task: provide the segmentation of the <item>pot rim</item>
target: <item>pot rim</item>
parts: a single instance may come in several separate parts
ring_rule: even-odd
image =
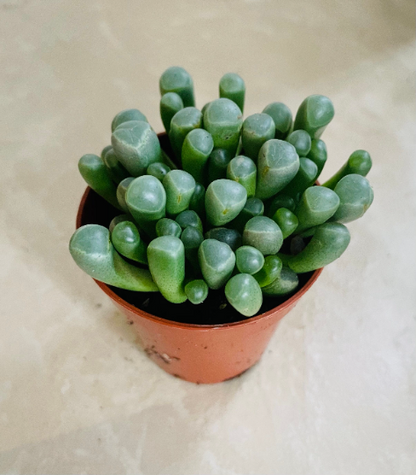
[[[270,317],[277,312],[283,311],[292,306],[306,293],[319,277],[323,270],[323,267],[314,271],[312,275],[302,288],[300,289],[288,299],[279,305],[266,312],[259,315],[247,318],[236,322],[219,324],[194,324],[177,322],[158,317],[136,307],[120,297],[106,284],[100,281],[93,279],[98,286],[113,300],[119,305],[128,310],[148,320],[168,326],[180,328],[186,328],[190,330],[201,330],[224,329],[244,325],[255,324],[261,319]],[[91,190],[88,186],[83,194],[78,210],[76,220],[76,230],[82,225],[82,218],[86,201]]]

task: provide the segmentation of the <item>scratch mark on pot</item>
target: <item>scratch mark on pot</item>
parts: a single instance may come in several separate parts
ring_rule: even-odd
[[[152,357],[156,357],[161,359],[164,363],[169,364],[174,360],[180,361],[180,358],[174,356],[170,356],[165,353],[159,353],[155,348],[155,344],[150,347],[146,347],[144,351],[150,358]]]

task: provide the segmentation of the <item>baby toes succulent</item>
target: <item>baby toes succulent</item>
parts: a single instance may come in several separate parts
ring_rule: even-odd
[[[92,277],[109,285],[134,292],[155,292],[158,297],[175,304],[189,303],[209,309],[210,293],[221,296],[222,305],[242,318],[251,317],[261,312],[263,300],[289,298],[305,280],[299,277],[329,264],[341,256],[350,242],[350,233],[344,224],[362,217],[373,201],[373,191],[366,177],[372,166],[371,156],[364,150],[355,150],[338,172],[320,186],[317,181],[328,159],[327,146],[320,137],[334,116],[334,106],[329,98],[316,94],[307,97],[299,107],[294,121],[290,110],[283,102],[272,102],[261,111],[243,119],[246,91],[244,80],[236,73],[227,73],[219,80],[219,97],[211,100],[200,110],[196,107],[193,80],[185,69],[176,66],[167,69],[160,78],[160,114],[166,134],[157,136],[144,114],[139,109],[126,109],[116,115],[111,124],[111,144],[103,148],[100,155],[86,154],[79,161],[79,171],[89,186],[112,206],[108,228],[97,224],[82,225],[70,239],[70,252],[77,265]],[[199,323],[197,310],[194,323]]]

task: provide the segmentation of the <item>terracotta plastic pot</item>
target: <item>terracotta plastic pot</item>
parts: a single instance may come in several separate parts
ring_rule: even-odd
[[[170,374],[194,383],[215,383],[230,379],[243,373],[259,361],[280,320],[289,312],[316,281],[323,269],[319,269],[304,278],[301,286],[295,294],[279,305],[259,315],[232,323],[205,325],[182,323],[155,316],[135,306],[119,296],[110,286],[98,281],[94,282],[107,294],[136,330],[145,352],[157,365]],[[112,217],[120,213],[88,187],[82,198],[77,215],[76,228],[88,224],[100,224],[107,227]],[[163,148],[168,152],[169,145],[165,134],[160,134],[159,137]],[[173,319],[179,320],[180,306],[175,307]],[[198,314],[200,306],[195,306],[195,314]],[[273,299],[266,299],[272,303],[269,307],[273,305]],[[155,294],[161,299],[162,295]]]

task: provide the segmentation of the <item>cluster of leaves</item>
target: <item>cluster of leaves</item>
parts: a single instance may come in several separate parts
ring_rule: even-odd
[[[364,150],[355,151],[340,170],[321,187],[315,184],[327,160],[327,149],[320,137],[334,115],[333,104],[326,96],[310,95],[300,105],[294,121],[289,107],[279,102],[270,103],[263,111],[243,119],[245,84],[240,76],[229,72],[220,79],[220,98],[206,104],[200,112],[195,106],[193,80],[183,68],[171,67],[160,78],[160,113],[174,155],[169,157],[162,149],[157,135],[141,112],[136,109],[123,110],[112,121],[112,145],[105,147],[100,156],[89,154],[80,158],[79,171],[90,187],[123,213],[113,219],[108,229],[98,225],[87,225],[78,229],[70,240],[70,251],[77,264],[92,277],[111,285],[134,291],[158,291],[170,302],[181,303],[188,299],[195,304],[203,303],[210,289],[224,288],[227,301],[246,318],[255,315],[262,305],[263,297],[290,295],[299,284],[298,274],[321,268],[338,258],[348,246],[351,234],[343,224],[361,217],[372,203],[373,191],[365,177],[371,168],[371,156]]]

